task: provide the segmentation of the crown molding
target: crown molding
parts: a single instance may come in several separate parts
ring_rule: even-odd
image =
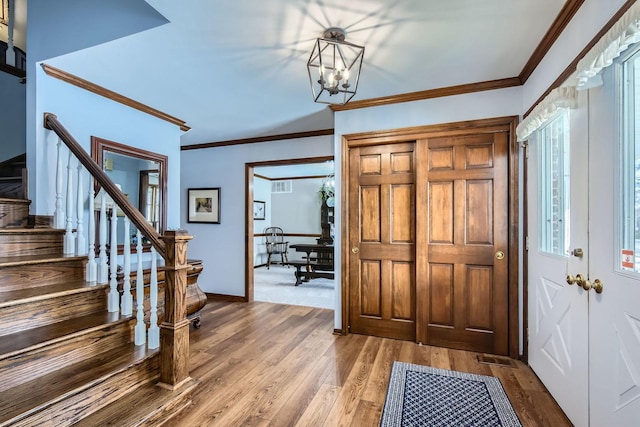
[[[326,129],[293,133],[281,134],[257,137],[211,142],[187,145],[181,147],[181,151],[200,149],[212,148],[237,145],[275,141],[281,140],[303,138],[332,135],[334,134],[334,128]]]
[[[45,73],[50,76],[70,84],[127,106],[138,110],[178,126],[183,131],[187,131],[191,129],[184,121],[168,114],[141,103],[125,96],[88,81],[72,74],[43,63],[41,65]]]
[[[518,77],[523,86],[537,67],[569,23],[584,2],[584,0],[567,0],[565,4],[547,32],[531,56]]]
[[[513,87],[522,85],[518,77],[508,78],[453,86],[420,91],[375,98],[353,101],[343,105],[331,105],[330,107],[334,112],[373,107],[436,98],[499,89]]]
[[[567,1],[525,65],[519,76],[475,83],[433,89],[415,92],[400,94],[377,98],[373,98],[350,102],[343,105],[331,105],[330,107],[334,112],[387,105],[463,94],[514,87],[523,85],[540,63],[553,44],[564,30],[575,14],[583,4],[585,0],[567,0]]]

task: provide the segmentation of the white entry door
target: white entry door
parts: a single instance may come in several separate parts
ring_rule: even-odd
[[[529,269],[528,283],[529,289],[529,363],[573,423],[577,427],[640,426],[640,51],[605,72],[604,86],[579,93],[579,109],[570,111],[569,161],[563,161],[564,152],[557,147],[562,132],[544,134],[560,124],[554,122],[538,132],[538,138],[532,142],[528,161]],[[564,275],[583,275],[582,287],[566,284]],[[550,141],[551,155],[543,143],[546,136]],[[568,188],[569,200],[563,199],[563,188]],[[582,249],[583,258],[576,257],[578,248]]]
[[[569,131],[569,123],[584,120],[585,109],[562,112],[544,128],[538,131],[538,137],[530,142],[528,162],[528,270],[528,315],[529,363],[575,426],[587,426],[588,419],[588,299],[585,291],[577,283],[567,284],[567,275],[577,277],[580,273],[585,279],[588,272],[588,181],[587,166],[588,152],[586,131]]]
[[[631,52],[622,63],[605,72],[605,86],[590,91],[590,146],[589,151],[590,275],[590,282],[600,281],[603,291],[599,294],[592,289],[589,293],[589,362],[590,426],[640,426],[640,53]],[[619,109],[606,106],[620,105]]]

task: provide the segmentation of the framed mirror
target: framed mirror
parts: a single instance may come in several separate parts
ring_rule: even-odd
[[[102,166],[103,170],[115,184],[119,186],[132,204],[137,207],[152,227],[161,234],[166,230],[167,208],[166,203],[167,181],[167,156],[92,136],[91,141],[91,154],[96,163]],[[118,244],[122,245],[126,241],[120,222],[118,228]],[[96,182],[96,199],[99,187]],[[129,236],[129,241],[133,245],[132,236]],[[135,228],[132,223],[132,233],[135,233]]]

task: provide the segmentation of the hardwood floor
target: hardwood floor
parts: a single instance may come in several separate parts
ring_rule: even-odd
[[[190,376],[202,381],[194,393],[192,404],[168,424],[176,426],[378,426],[392,363],[395,360],[485,375],[494,375],[500,379],[523,426],[571,426],[569,421],[531,370],[519,361],[515,361],[516,368],[478,363],[475,353],[421,345],[410,342],[352,334],[345,336],[333,336],[333,310],[281,305],[263,302],[243,303],[210,302],[203,310],[201,330],[191,330]]]

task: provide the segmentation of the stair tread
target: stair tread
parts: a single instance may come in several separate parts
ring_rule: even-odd
[[[47,235],[54,234],[58,234],[62,235],[66,233],[64,229],[50,228],[33,228],[19,227],[11,228],[0,228],[0,235],[26,234],[33,235],[43,234]]]
[[[48,262],[60,262],[67,261],[82,260],[88,258],[85,256],[77,256],[71,255],[67,256],[63,255],[55,256],[57,255],[48,255],[43,255],[12,256],[8,257],[0,257],[0,267],[4,267],[24,265],[31,264],[38,264]]]
[[[0,308],[14,305],[27,303],[49,298],[83,292],[89,292],[96,289],[106,289],[108,285],[92,283],[82,280],[73,280],[67,282],[39,287],[27,288],[5,291],[0,291]]]
[[[32,202],[31,201],[27,199],[18,199],[12,198],[0,197],[0,203],[10,203],[17,204],[15,203],[29,204]]]
[[[90,415],[74,425],[74,427],[91,427],[99,425],[122,426],[135,426],[157,415],[161,415],[163,422],[178,414],[180,409],[186,405],[193,389],[200,383],[196,379],[190,379],[180,390],[175,392],[158,386],[153,382],[142,385],[122,399],[115,402]],[[169,413],[161,414],[169,405],[173,408]]]
[[[10,334],[0,337],[0,359],[10,357],[38,348],[55,343],[66,338],[70,335],[91,331],[95,328],[104,327],[108,327],[117,322],[122,321],[130,321],[132,316],[122,316],[118,313],[110,313],[106,311],[95,313],[39,327]]]
[[[7,421],[22,414],[34,411],[55,401],[59,401],[82,390],[89,389],[95,384],[108,378],[155,353],[155,351],[149,351],[143,346],[136,347],[131,343],[110,350],[72,365],[68,366],[7,390],[0,393],[0,422]]]

